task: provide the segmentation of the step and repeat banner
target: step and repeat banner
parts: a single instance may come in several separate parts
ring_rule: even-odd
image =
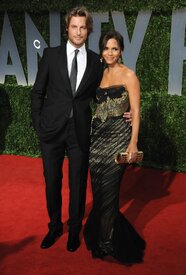
[[[113,11],[100,13],[92,13],[94,21],[94,32],[90,35],[88,43],[89,48],[99,53],[98,47],[98,43],[101,33],[103,25],[108,25],[120,32],[124,38],[125,49],[123,53],[123,60],[126,65],[136,71],[136,67],[138,63],[139,56],[144,47],[148,55],[143,57],[145,64],[153,62],[153,54],[158,58],[159,50],[164,50],[166,55],[162,58],[157,69],[166,64],[168,68],[167,75],[167,90],[168,94],[183,95],[183,80],[184,62],[186,58],[185,33],[186,17],[186,8],[180,10],[176,10],[166,16],[165,26],[157,21],[157,27],[150,33],[152,28],[151,24],[158,16],[157,14],[153,15],[152,11],[148,10],[144,11],[140,11],[136,14],[136,18],[133,24],[133,29],[128,29],[125,12]],[[64,16],[57,12],[50,12],[44,15],[46,24],[48,27],[48,31],[40,25],[41,21],[35,22],[32,15],[27,12],[17,15],[23,30],[21,34],[16,28],[17,23],[16,16],[5,12],[2,16],[2,21],[0,41],[0,83],[4,84],[7,76],[15,76],[17,85],[33,85],[36,76],[38,65],[38,57],[42,55],[44,47],[51,47],[60,45],[65,28],[61,23]],[[17,42],[19,39],[23,40],[24,48],[20,48]],[[152,37],[151,43],[147,44],[146,37],[147,35]],[[161,38],[163,32],[167,40],[166,45],[162,45],[166,40]],[[26,54],[26,65],[23,60],[23,54]],[[167,19],[169,22],[169,29],[167,29]],[[159,16],[162,21],[164,14]],[[46,41],[46,35],[50,41]],[[131,18],[134,21],[134,14]],[[151,73],[149,71],[149,79]],[[161,89],[161,84],[159,88]]]

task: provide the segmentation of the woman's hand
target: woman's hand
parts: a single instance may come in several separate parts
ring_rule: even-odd
[[[123,115],[123,117],[127,123],[128,121],[132,127],[132,113],[130,110],[129,112],[125,112]]]
[[[128,160],[129,164],[131,163],[135,163],[137,160],[137,155],[138,149],[136,144],[132,144],[130,143],[126,151],[127,152],[129,153],[129,158]]]

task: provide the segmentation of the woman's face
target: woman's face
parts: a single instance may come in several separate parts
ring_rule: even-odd
[[[106,45],[105,48],[102,53],[102,57],[108,65],[113,65],[117,63],[121,55],[121,50],[119,46],[117,41],[114,39],[112,38],[108,40]]]

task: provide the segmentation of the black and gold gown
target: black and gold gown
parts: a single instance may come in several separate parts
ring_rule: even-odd
[[[97,109],[92,124],[91,144],[90,153],[90,169],[93,197],[93,207],[84,227],[84,237],[87,248],[92,251],[93,257],[98,257],[102,258],[107,255],[111,255],[121,262],[128,264],[142,261],[145,247],[145,241],[139,235],[123,215],[119,212],[119,195],[120,183],[125,167],[126,166],[116,164],[114,160],[117,153],[125,151],[130,141],[131,135],[131,128],[130,123],[124,121],[123,117],[123,113],[129,110],[129,100],[128,93],[124,86],[120,85],[103,88],[98,88],[96,93],[97,99]]]

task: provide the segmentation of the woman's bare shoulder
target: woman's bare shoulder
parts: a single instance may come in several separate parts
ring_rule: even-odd
[[[134,71],[125,65],[122,65],[121,68],[121,72],[126,76],[124,77],[128,77],[131,78],[132,76],[132,78],[135,77],[136,77],[136,75]]]

